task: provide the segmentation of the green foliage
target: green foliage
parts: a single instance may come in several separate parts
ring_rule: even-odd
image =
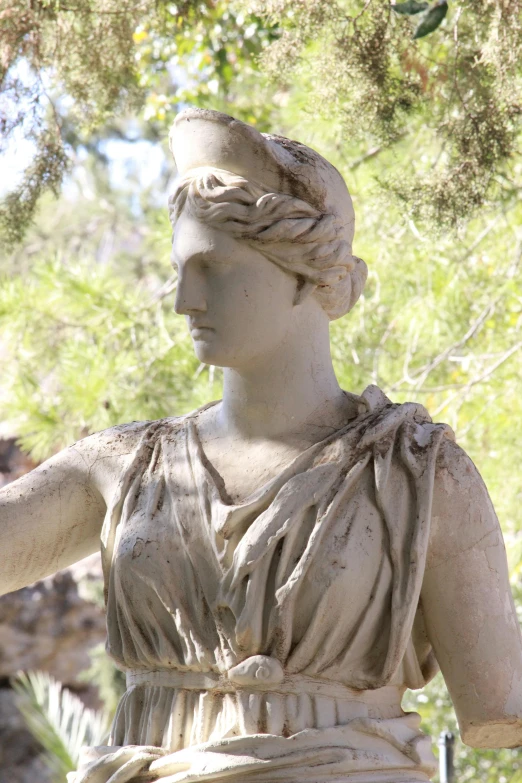
[[[282,28],[282,35],[262,53],[262,65],[278,86],[285,81],[291,97],[295,83],[307,83],[307,104],[340,128],[340,144],[350,147],[355,138],[391,151],[379,178],[382,186],[403,203],[402,210],[416,219],[428,220],[441,231],[458,226],[491,199],[513,200],[520,191],[520,182],[513,174],[513,165],[520,142],[520,118],[522,102],[522,3],[517,0],[508,2],[456,0],[450,4],[451,12],[444,20],[448,5],[439,1],[430,7],[415,33],[416,16],[391,12],[396,6],[386,3],[340,0],[336,2],[305,0],[297,4],[291,0],[258,0],[252,6],[265,19]]]
[[[4,201],[0,215],[1,240],[8,246],[19,240],[25,233],[34,215],[38,201],[45,190],[57,191],[62,183],[68,157],[62,130],[61,97],[67,93],[69,117],[80,131],[89,132],[113,114],[117,114],[136,106],[141,97],[135,68],[132,34],[146,4],[135,0],[75,0],[73,6],[61,0],[42,0],[29,4],[22,0],[9,0],[0,10],[0,86],[3,102],[1,123],[2,139],[0,151],[19,131],[36,146],[35,160],[25,172],[21,186],[12,191]]]
[[[22,0],[6,0],[0,15],[0,88],[5,107],[1,122],[5,145],[17,130],[36,143],[35,161],[19,188],[10,193],[0,211],[0,237],[7,246],[19,241],[30,225],[42,192],[59,187],[75,149],[90,144],[94,132],[115,132],[131,111],[140,107],[145,135],[156,139],[179,108],[188,102],[228,111],[266,130],[277,125],[279,110],[286,105],[297,85],[307,80],[307,106],[341,127],[341,143],[350,146],[354,138],[378,144],[395,153],[380,184],[414,217],[428,220],[441,229],[458,225],[491,199],[513,200],[521,187],[512,172],[513,157],[519,145],[522,99],[522,0],[463,0],[392,4],[354,0],[228,0],[189,0],[177,3],[147,0],[79,0],[71,7],[66,0],[43,0],[28,7]],[[51,146],[53,154],[39,154]]]
[[[204,400],[212,391],[212,374],[200,370],[188,343],[188,335],[182,320],[174,317],[171,304],[165,306],[165,294],[172,291],[174,279],[166,279],[162,286],[133,281],[126,283],[113,271],[88,262],[70,262],[57,258],[35,262],[29,280],[22,276],[4,279],[0,286],[0,328],[11,359],[3,376],[4,398],[0,405],[0,416],[13,422],[22,444],[37,460],[91,432],[125,421],[160,418],[185,412],[199,399]]]
[[[269,118],[273,107],[269,90],[257,68],[256,58],[277,36],[277,30],[271,25],[264,24],[259,17],[249,13],[248,7],[243,11],[238,10],[235,3],[218,0],[179,10],[179,15],[164,14],[159,18],[153,15],[143,18],[134,35],[140,82],[146,93],[144,120],[158,128],[161,135],[174,118],[181,105],[194,104],[227,112],[263,130],[269,129]]]
[[[9,247],[21,241],[34,214],[38,201],[41,197],[43,192],[48,189],[58,196],[67,167],[68,161],[64,150],[58,136],[47,129],[40,136],[37,141],[37,149],[34,159],[24,174],[23,180],[18,187],[7,195],[0,207],[0,233]]]
[[[65,0],[42,0],[29,5],[21,0],[12,0],[4,4],[0,18],[2,37],[2,67],[0,79],[13,89],[13,67],[22,58],[34,69],[39,80],[45,80],[46,70],[51,69],[62,87],[75,102],[74,109],[81,124],[89,127],[107,117],[109,113],[123,109],[136,97],[136,75],[133,63],[132,35],[139,18],[147,9],[147,3],[135,0],[75,0],[73,7]],[[45,84],[34,94],[31,109],[36,112]]]
[[[31,733],[42,746],[45,752],[45,760],[49,768],[56,777],[56,781],[63,781],[67,773],[76,770],[80,751],[83,746],[100,745],[107,741],[109,727],[106,713],[94,711],[85,707],[80,699],[44,672],[20,673],[11,683],[18,696],[18,706]]]
[[[263,101],[262,83],[253,60],[276,34],[249,12],[236,12],[224,0],[187,0],[177,3],[158,0],[76,0],[72,6],[67,0],[41,0],[28,6],[25,0],[6,0],[0,12],[0,95],[2,99],[0,154],[20,133],[35,144],[35,159],[25,172],[20,186],[11,191],[0,206],[0,245],[8,249],[21,240],[31,225],[43,192],[57,192],[77,148],[92,147],[93,135],[105,129],[117,136],[122,134],[118,126],[129,113],[141,109],[148,125],[146,133],[153,138],[163,132],[164,122],[174,116],[180,105],[188,101],[223,109],[233,101],[236,114],[266,127],[270,101]],[[256,106],[246,99],[255,81],[258,100]]]

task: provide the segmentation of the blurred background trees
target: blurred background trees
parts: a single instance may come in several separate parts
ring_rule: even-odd
[[[173,171],[166,144],[169,125],[178,110],[189,103],[229,112],[265,131],[284,134],[315,147],[341,170],[354,197],[357,220],[355,252],[368,262],[370,273],[365,295],[352,314],[332,324],[333,357],[342,386],[360,392],[368,383],[377,383],[396,401],[415,400],[425,404],[435,419],[448,421],[486,480],[506,536],[515,598],[522,609],[522,534],[520,470],[522,307],[522,160],[520,155],[522,95],[522,2],[515,0],[470,0],[392,3],[373,0],[256,0],[167,2],[163,0],[5,0],[0,11],[1,146],[0,267],[0,421],[37,461],[91,431],[134,419],[152,419],[184,412],[220,395],[220,372],[196,362],[183,323],[172,311],[176,280],[169,265],[170,233],[165,206]],[[518,751],[475,752],[457,743],[457,781],[513,782],[522,766]],[[433,734],[455,725],[451,702],[439,676],[422,694],[408,694],[406,703],[423,714],[425,729]]]

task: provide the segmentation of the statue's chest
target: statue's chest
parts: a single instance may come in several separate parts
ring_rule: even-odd
[[[232,504],[242,504],[281,474],[304,450],[300,447],[262,441],[257,443],[208,443],[201,455],[207,469],[211,474],[222,497]]]
[[[264,601],[268,609],[274,603],[276,591],[299,575],[299,601],[304,608],[299,614],[299,622],[306,626],[307,618],[326,591],[334,589],[351,601],[358,595],[369,595],[381,564],[383,548],[383,521],[374,501],[371,473],[368,469],[330,515],[313,492],[304,507],[299,507],[299,491],[289,491],[286,501],[297,509],[294,518],[281,507],[281,501],[276,498],[268,507],[245,517],[236,534],[227,541],[219,532],[219,511],[223,509],[210,485],[199,482],[197,473],[189,480],[189,472],[179,471],[161,491],[155,486],[147,486],[145,477],[133,510],[122,523],[117,550],[119,578],[126,582],[134,580],[145,581],[164,597],[164,601],[173,608],[182,598],[195,602],[199,597],[211,606],[216,606],[223,594],[224,586],[233,582],[233,571],[258,558],[255,564],[245,570],[246,580],[236,591],[236,612],[240,610],[247,584],[261,581]],[[240,557],[248,534],[253,555]],[[158,493],[162,496],[157,504],[151,501]],[[227,600],[232,600],[230,591]]]

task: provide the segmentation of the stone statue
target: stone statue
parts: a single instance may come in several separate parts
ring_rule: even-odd
[[[367,266],[352,254],[354,215],[349,193],[338,171],[313,150],[282,137],[269,136],[218,112],[190,109],[178,115],[170,139],[180,178],[169,202],[174,231],[172,259],[179,272],[175,309],[186,317],[198,359],[224,368],[224,398],[185,416],[121,425],[83,439],[0,492],[1,590],[9,593],[102,548],[107,607],[108,653],[126,673],[128,688],[119,706],[108,747],[87,749],[71,783],[199,783],[207,780],[228,783],[422,783],[436,771],[429,739],[419,731],[419,715],[401,711],[403,690],[420,688],[441,668],[454,701],[464,742],[477,747],[512,747],[522,744],[522,643],[510,591],[502,535],[483,481],[447,426],[433,423],[420,404],[393,404],[375,385],[359,395],[341,390],[333,372],[329,348],[329,321],[350,312],[364,287]]]

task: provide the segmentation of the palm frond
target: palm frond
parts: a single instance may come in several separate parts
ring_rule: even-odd
[[[78,697],[45,672],[38,672],[19,673],[12,681],[12,685],[18,696],[17,704],[29,730],[45,750],[46,762],[53,773],[62,781],[67,773],[76,769],[81,747],[105,744],[109,728],[108,715],[103,711],[95,711],[86,707]]]

